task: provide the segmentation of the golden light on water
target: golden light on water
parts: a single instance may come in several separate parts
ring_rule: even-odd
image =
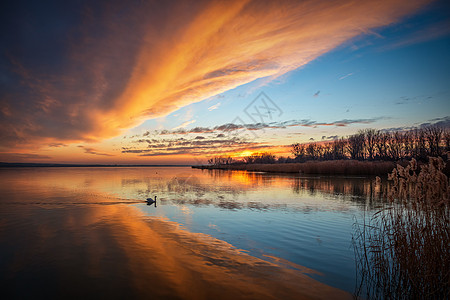
[[[272,205],[280,205],[272,192],[256,197],[261,203],[249,200],[247,195],[242,203],[237,202],[235,196],[258,190],[263,186],[289,187],[289,181],[282,178],[264,178],[261,174],[208,172],[204,172],[183,168],[98,168],[94,169],[76,168],[44,168],[0,173],[0,190],[4,198],[0,210],[3,233],[7,236],[16,234],[16,223],[20,222],[21,235],[14,238],[21,243],[26,241],[28,247],[20,250],[6,263],[15,267],[18,273],[32,265],[45,270],[50,268],[57,278],[57,288],[74,295],[80,287],[86,292],[97,293],[102,285],[73,285],[74,281],[90,284],[108,276],[111,288],[101,294],[114,296],[113,291],[126,292],[136,295],[160,298],[171,297],[180,297],[184,299],[238,298],[265,299],[305,299],[316,298],[351,299],[350,294],[310,278],[307,274],[319,275],[318,272],[268,254],[265,260],[255,257],[231,244],[207,234],[190,232],[178,223],[169,220],[164,214],[176,201],[183,201],[177,205],[185,218],[192,218],[197,213],[195,204],[204,207],[210,205],[230,210],[241,209],[246,205],[252,209],[266,209]],[[160,196],[158,208],[147,207],[161,215],[152,217],[145,214],[145,189]],[[206,193],[205,197],[198,197],[198,191]],[[149,282],[158,288],[149,290]],[[220,196],[220,201],[210,199]],[[209,226],[216,228],[212,220]],[[68,269],[67,264],[76,266]]]

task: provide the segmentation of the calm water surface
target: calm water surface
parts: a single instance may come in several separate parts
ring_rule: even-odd
[[[143,297],[180,299],[217,298],[308,298],[349,297],[342,291],[353,292],[355,284],[355,264],[351,239],[355,217],[360,218],[365,207],[373,205],[369,197],[372,179],[368,178],[353,178],[313,177],[196,169],[172,167],[168,168],[21,168],[0,170],[0,272],[1,286],[4,293],[21,298],[33,298],[37,295],[53,298],[67,297],[72,298],[98,295],[115,298],[139,298]],[[157,206],[149,206],[142,201],[153,195],[158,195]]]

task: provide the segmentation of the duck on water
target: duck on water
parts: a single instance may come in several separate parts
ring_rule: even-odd
[[[157,196],[154,196],[154,199],[150,198],[148,198],[146,199],[147,205],[152,205],[153,203],[156,208],[156,202]]]

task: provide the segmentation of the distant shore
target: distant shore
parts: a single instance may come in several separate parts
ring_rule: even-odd
[[[192,165],[157,165],[135,164],[68,164],[46,163],[12,163],[0,162],[0,168],[20,168],[27,167],[25,168],[34,167],[47,167],[45,168],[52,167],[93,167],[189,167]]]
[[[264,164],[238,164],[208,165],[192,166],[192,168],[202,169],[235,170],[254,171],[261,172],[286,173],[318,174],[323,175],[386,175],[393,170],[397,163],[390,161],[368,161],[346,160],[335,160],[333,161],[309,161],[301,163],[286,163]]]

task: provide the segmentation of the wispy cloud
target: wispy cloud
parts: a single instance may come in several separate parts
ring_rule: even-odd
[[[350,73],[349,73],[345,75],[340,77],[339,80],[342,80],[350,76],[354,75],[354,73],[352,72]]]
[[[187,121],[172,129],[175,130],[176,130],[187,127],[187,126],[196,122],[196,120],[191,120]]]
[[[399,40],[396,41],[380,49],[384,51],[389,50],[400,48],[429,41],[445,36],[450,35],[450,21],[446,20],[426,26],[422,30],[415,31]]]
[[[188,9],[184,1],[154,2],[143,2],[138,5],[125,4],[121,1],[87,4],[67,10],[61,5],[61,13],[71,14],[71,18],[59,18],[58,12],[51,15],[37,12],[30,17],[33,24],[51,24],[33,28],[33,36],[23,35],[15,20],[25,18],[26,12],[11,16],[3,27],[2,36],[7,36],[2,54],[4,61],[9,61],[5,75],[9,83],[1,92],[0,145],[5,148],[24,148],[52,143],[85,141],[90,142],[116,136],[124,129],[138,125],[148,118],[161,117],[189,104],[203,100],[260,78],[271,80],[298,68],[347,41],[374,28],[390,24],[417,10],[428,1],[383,0],[379,1],[263,1],[190,1]],[[37,47],[35,40],[41,41]]]
[[[211,111],[217,109],[218,109],[221,104],[220,102],[212,106],[208,107],[208,110]]]

